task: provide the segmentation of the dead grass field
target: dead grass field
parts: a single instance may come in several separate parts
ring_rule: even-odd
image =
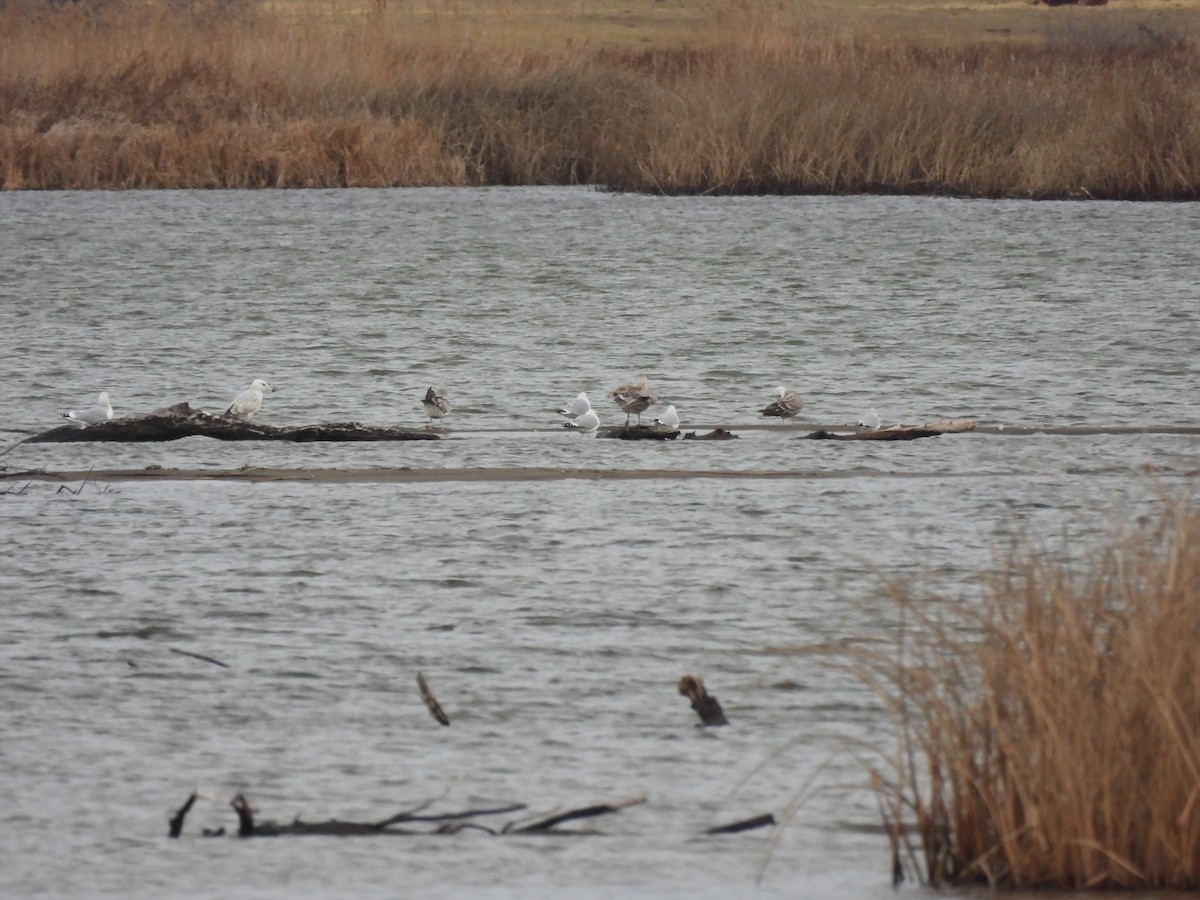
[[[263,7],[248,0],[198,0],[182,8],[148,0],[93,0],[106,5],[48,7],[33,0],[0,1],[0,189],[172,188],[584,184],[662,193],[930,193],[988,197],[1200,199],[1200,69],[1196,37],[1197,4],[1054,9],[1024,4],[809,3],[550,0],[283,0]]]

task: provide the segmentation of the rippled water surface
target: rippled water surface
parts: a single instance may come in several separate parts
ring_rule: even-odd
[[[260,417],[273,425],[346,420],[421,427],[423,389],[442,384],[455,406],[440,442],[348,445],[225,444],[197,437],[170,444],[19,445],[0,459],[8,470],[285,467],[558,468],[730,472],[731,478],[350,484],[144,481],[0,483],[0,735],[0,889],[7,895],[104,896],[891,896],[889,850],[852,744],[891,749],[888,719],[872,692],[803,647],[894,638],[897,617],[881,587],[898,576],[926,584],[950,605],[971,602],[1004,540],[1020,531],[1079,557],[1115,525],[1151,511],[1161,488],[1186,489],[1200,467],[1196,434],[966,434],[898,444],[800,441],[813,424],[851,423],[872,406],[889,422],[964,416],[1006,427],[1200,425],[1200,209],[1192,205],[1013,203],[864,198],[662,199],[561,190],[0,194],[0,435],[8,446],[107,390],[119,415],[186,401],[217,412],[254,376],[276,385]],[[374,820],[438,796],[433,812],[526,802],[535,814],[645,794],[647,803],[590,823],[603,837],[493,837],[483,833],[363,839],[201,840],[200,828],[236,824],[227,806],[202,800],[179,842],[166,839],[166,818],[195,785],[222,799],[243,791],[267,818]],[[728,443],[608,442],[562,431],[553,408],[586,389],[608,423],[624,420],[604,394],[641,371],[689,427],[727,426],[742,436]],[[706,827],[765,812],[781,816],[811,777],[814,785],[754,887],[772,832],[705,838]],[[700,674],[731,716],[730,728],[703,730],[674,685],[684,673]],[[761,428],[755,414],[781,382],[805,394],[804,423]],[[417,696],[415,674],[424,673],[454,724],[437,726]]]

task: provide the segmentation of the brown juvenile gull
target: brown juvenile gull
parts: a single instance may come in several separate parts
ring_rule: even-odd
[[[112,419],[114,414],[107,392],[101,392],[98,397],[97,404],[89,408],[64,412],[60,414],[73,424],[82,427]]]
[[[263,391],[272,392],[276,390],[262,379],[254,379],[249,387],[237,395],[225,412],[225,415],[246,420],[252,419],[261,409],[263,401]]]
[[[651,405],[657,402],[659,398],[655,392],[647,386],[647,376],[639,373],[635,383],[622,385],[611,391],[609,395],[626,414],[626,425],[628,425],[630,415],[636,414],[640,426],[640,415]]]
[[[436,391],[433,387],[429,387],[422,401],[423,408],[430,421],[431,427],[434,419],[440,419],[451,411],[451,406],[447,398]]]
[[[798,393],[783,386],[779,386],[776,390],[776,399],[761,410],[761,415],[765,417],[777,417],[785,419],[792,419],[798,414],[804,403]]]

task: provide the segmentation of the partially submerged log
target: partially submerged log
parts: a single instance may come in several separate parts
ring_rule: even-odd
[[[960,433],[974,430],[976,424],[974,420],[966,419],[957,420],[941,420],[916,426],[897,425],[875,430],[862,430],[843,434],[824,429],[809,434],[804,437],[812,440],[869,441],[904,441],[953,433]]]
[[[238,818],[238,836],[244,838],[257,837],[306,836],[354,836],[452,833],[470,827],[495,835],[524,834],[580,834],[584,832],[563,832],[556,827],[566,822],[613,813],[628,807],[645,803],[646,798],[641,796],[608,803],[594,804],[541,818],[529,824],[510,822],[497,830],[472,821],[474,818],[515,813],[527,809],[525,803],[439,814],[421,813],[434,801],[428,801],[413,808],[374,822],[348,822],[332,819],[316,822],[304,822],[297,818],[291,823],[282,824],[270,821],[256,822],[255,810],[241,793],[229,801]],[[200,794],[194,790],[169,821],[169,838],[179,838],[182,832],[185,819]],[[402,829],[396,826],[415,823],[437,824],[433,831]],[[226,832],[222,828],[214,831],[205,831],[204,836],[221,836]]]
[[[422,673],[417,673],[417,682],[420,695],[432,717],[443,726],[450,726],[450,721],[448,717],[442,709],[439,703],[429,687]]]
[[[23,443],[114,442],[132,443],[172,441],[194,436],[203,436],[226,441],[260,440],[294,442],[335,442],[439,440],[439,436],[431,432],[388,426],[375,426],[354,422],[325,423],[297,426],[276,426],[251,422],[228,416],[211,414],[194,408],[185,402],[146,414],[112,419],[84,427],[64,425],[26,439]]]
[[[654,440],[661,441],[677,439],[680,435],[679,430],[665,430],[651,426],[643,425],[623,425],[600,429],[597,433],[598,438],[609,438],[625,440]]]
[[[704,726],[714,726],[727,725],[728,721],[719,703],[715,697],[708,694],[701,678],[685,674],[680,680],[678,687],[679,693],[687,697],[691,701],[691,706],[698,714]]]
[[[712,827],[706,830],[704,834],[711,835],[734,834],[765,827],[776,825],[776,820],[772,813],[765,814],[719,826]]]
[[[688,432],[683,435],[683,440],[718,440],[722,441],[738,439],[739,436],[726,429],[718,427],[705,434],[699,434],[694,431]]]

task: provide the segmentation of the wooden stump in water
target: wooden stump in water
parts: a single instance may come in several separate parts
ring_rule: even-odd
[[[966,432],[974,429],[976,425],[975,420],[965,419],[957,420],[941,420],[916,426],[895,425],[883,429],[845,433],[839,433],[823,429],[805,435],[805,439],[818,440],[861,441],[905,441],[945,434]]]
[[[656,440],[661,441],[677,439],[681,433],[677,430],[667,431],[644,425],[623,425],[601,429],[597,433],[598,438],[611,438],[625,440]]]
[[[365,425],[357,422],[326,423],[298,426],[276,426],[251,422],[227,416],[210,414],[193,408],[185,402],[146,414],[113,419],[84,427],[64,425],[26,439],[23,443],[107,442],[135,443],[172,441],[193,436],[204,436],[227,441],[346,442],[376,441],[441,440],[436,434],[397,427]]]
[[[738,439],[739,436],[723,428],[719,427],[705,434],[699,434],[694,431],[683,434],[683,440],[703,440],[707,441],[714,440],[721,441]]]
[[[696,676],[686,675],[680,679],[678,686],[679,693],[689,698],[692,707],[700,717],[703,726],[712,726],[727,725],[728,722],[719,703],[716,698],[708,694],[704,686],[702,679]]]

